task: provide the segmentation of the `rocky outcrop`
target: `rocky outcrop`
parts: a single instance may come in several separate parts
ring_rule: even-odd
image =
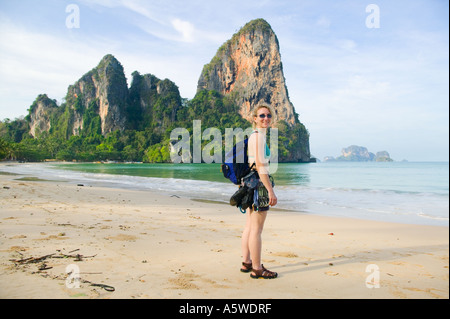
[[[375,161],[380,162],[389,162],[394,161],[390,157],[389,153],[386,151],[381,151],[376,153],[376,155],[373,153],[368,151],[367,147],[352,145],[341,150],[342,155],[336,158],[329,156],[325,157],[324,160],[325,162],[336,161],[341,161],[364,162]]]
[[[29,110],[29,132],[33,137],[37,137],[40,133],[49,131],[51,127],[51,120],[50,122],[51,115],[58,107],[55,101],[50,99],[46,94],[40,94],[36,99],[31,106]]]
[[[229,40],[221,46],[209,64],[205,65],[199,78],[197,90],[215,90],[224,95],[232,97],[234,101],[240,108],[240,115],[251,122],[251,113],[254,107],[261,103],[271,105],[275,112],[274,123],[284,119],[291,126],[297,121],[293,106],[289,99],[282,67],[278,40],[270,25],[264,19],[258,19],[249,22]]]
[[[375,154],[369,152],[367,148],[360,146],[352,145],[350,146],[342,149],[342,155],[340,158],[344,160],[357,161],[373,161],[375,158]]]
[[[198,82],[197,93],[206,90],[213,90],[228,98],[238,107],[240,115],[245,119],[252,123],[252,110],[260,104],[270,105],[275,112],[273,122],[274,126],[279,128],[280,132],[278,144],[279,148],[279,162],[310,162],[309,132],[299,120],[289,97],[283,72],[278,40],[270,25],[264,19],[258,19],[249,22],[220,47],[210,63],[206,64],[203,69]]]
[[[123,68],[119,61],[113,56],[109,54],[104,57],[100,62],[98,66],[87,73],[73,85],[68,88],[68,92],[66,98],[66,103],[71,110],[73,115],[71,120],[72,132],[73,135],[78,135],[84,127],[84,118],[83,116],[88,108],[94,111],[99,115],[101,122],[101,134],[105,135],[110,132],[116,130],[124,130],[126,121],[125,110],[128,105],[128,88]]]
[[[132,75],[133,77],[130,89],[130,105],[127,111],[127,117],[130,129],[140,129],[152,123],[156,130],[163,131],[172,123],[176,121],[176,115],[178,110],[181,106],[181,98],[178,87],[171,81],[167,79],[162,80],[151,74],[140,75],[136,70]]]
[[[44,94],[39,96],[30,108],[28,119],[31,134],[34,138],[40,132],[49,131],[53,120],[60,137],[67,138],[73,135],[83,135],[87,136],[98,134],[105,136],[109,133],[117,130],[122,131],[126,129],[137,130],[151,129],[153,132],[161,134],[175,121],[177,112],[181,106],[181,98],[178,88],[175,83],[167,79],[161,80],[150,74],[141,75],[135,70],[130,89],[128,88],[122,65],[114,56],[109,54],[102,58],[98,65],[69,87],[65,99],[65,103],[59,107]]]
[[[67,141],[74,135],[81,137],[72,139],[77,142],[85,138],[82,145],[75,144],[68,146],[81,159],[94,158],[104,151],[112,152],[115,147],[122,148],[124,141],[136,138],[130,131],[145,131],[145,141],[139,140],[140,153],[145,146],[146,157],[154,149],[166,147],[163,143],[173,125],[190,126],[192,121],[207,114],[212,126],[230,127],[238,123],[249,125],[242,118],[251,121],[253,108],[260,104],[266,104],[272,107],[274,117],[273,122],[279,130],[278,139],[278,162],[310,162],[309,133],[299,119],[289,98],[283,72],[277,37],[266,20],[258,19],[248,23],[228,41],[220,47],[215,57],[204,67],[198,82],[198,92],[192,101],[182,100],[177,85],[168,79],[161,80],[151,74],[140,75],[136,70],[132,75],[131,85],[129,89],[122,65],[115,57],[109,54],[104,57],[98,65],[69,87],[64,101],[59,107],[46,96],[33,106],[26,120],[30,126],[30,133],[35,137],[41,132],[48,131],[51,137]],[[111,132],[110,144],[99,143],[102,139],[99,135],[107,136]],[[70,158],[73,154],[68,153],[62,158]],[[101,152],[93,154],[93,150]]]
[[[377,152],[375,157],[375,161],[380,162],[392,162],[393,160],[392,158],[391,160],[389,153],[386,151],[379,151],[381,152]]]

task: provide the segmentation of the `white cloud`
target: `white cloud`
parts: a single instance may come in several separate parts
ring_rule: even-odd
[[[74,37],[60,37],[27,30],[5,19],[0,24],[0,119],[7,117],[11,118],[26,114],[26,109],[39,94],[46,93],[49,97],[60,101],[66,95],[68,85],[72,84],[84,74],[95,66],[106,52],[94,45],[89,41],[81,41]],[[104,43],[104,45],[111,45],[111,43]]]
[[[177,18],[171,21],[172,24],[176,31],[177,30],[182,36],[182,40],[188,42],[193,42],[194,31],[195,29],[192,23],[185,21],[184,21]]]
[[[166,25],[168,23],[164,19],[165,15],[160,13],[164,6],[163,4],[157,5],[147,2],[138,1],[122,0],[123,1],[118,1],[118,5],[130,10],[149,19],[158,23],[162,25]]]
[[[66,95],[68,86],[74,83],[84,74],[96,66],[104,55],[111,53],[122,63],[129,85],[131,81],[131,73],[136,70],[143,74],[150,73],[162,79],[167,78],[175,82],[179,88],[182,96],[191,98],[195,95],[197,81],[204,63],[196,54],[187,54],[183,52],[171,50],[170,46],[165,46],[166,54],[161,54],[163,50],[154,50],[154,44],[141,37],[130,37],[124,46],[121,39],[106,38],[94,35],[86,37],[78,32],[83,30],[68,31],[63,34],[49,34],[27,29],[16,24],[6,19],[2,19],[0,23],[0,119],[18,117],[26,114],[27,109],[38,95],[45,93],[52,99],[56,99],[60,102]],[[186,35],[181,35],[177,32],[173,37],[192,39],[192,28]],[[189,23],[185,24],[183,22],[177,26],[189,27]]]

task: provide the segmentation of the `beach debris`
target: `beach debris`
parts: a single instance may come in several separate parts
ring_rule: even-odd
[[[43,263],[39,266],[38,270],[40,271],[49,270],[47,269],[52,269],[53,267],[46,266],[48,265],[45,263]]]
[[[53,254],[46,255],[39,257],[33,257],[23,258],[19,260],[11,259],[9,260],[15,263],[22,264],[37,263],[46,259],[54,255],[55,255],[55,253]]]
[[[115,290],[115,288],[111,286],[104,284],[100,284],[92,283],[88,281],[85,281],[85,280],[81,282],[86,283],[90,283],[90,286],[93,286],[102,288],[107,291],[112,292],[116,291]]]
[[[31,257],[19,259],[11,259],[9,260],[17,264],[24,264],[37,263],[45,260],[48,258],[74,258],[74,261],[82,261],[82,258],[92,258],[96,256],[96,255],[89,256],[85,256],[78,254],[72,255],[68,255],[72,252],[79,250],[80,249],[77,249],[72,251],[68,254],[64,254],[59,251],[59,254],[54,253],[52,254],[45,255],[38,257]]]
[[[9,189],[11,188],[7,186],[3,186],[3,189]]]
[[[335,234],[332,232],[327,234],[333,236]]]
[[[38,266],[38,271],[30,272],[33,274],[39,274],[44,277],[48,277],[54,279],[66,280],[67,278],[65,276],[57,275],[51,275],[43,271],[49,270],[54,268],[45,263],[44,261],[50,258],[74,258],[74,261],[84,261],[83,258],[92,258],[97,255],[86,256],[79,254],[71,254],[78,251],[81,249],[75,249],[70,251],[66,254],[61,252],[61,250],[57,250],[57,253],[49,254],[37,257],[24,257],[23,254],[17,251],[23,258],[17,259],[8,259],[12,262],[16,264],[16,266],[32,264],[33,263],[40,263]],[[96,283],[80,278],[80,282],[83,283],[89,284],[89,286],[103,288],[105,291],[112,292],[116,289],[112,286],[104,284]],[[100,273],[90,272],[92,273],[78,273],[81,274],[102,274]],[[68,275],[72,275],[69,272]]]
[[[169,197],[173,197],[180,198],[178,195],[172,195]]]
[[[81,187],[85,185],[83,184],[77,184],[77,186],[81,186]]]

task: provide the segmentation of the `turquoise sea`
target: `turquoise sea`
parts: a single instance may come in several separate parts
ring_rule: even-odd
[[[277,207],[309,214],[350,217],[373,220],[407,223],[449,226],[449,162],[324,162],[303,164],[289,163],[280,163],[274,176],[276,185],[275,189],[278,199]],[[171,164],[115,163],[102,164],[98,163],[24,163],[26,164],[1,166],[0,170],[23,174],[40,178],[87,184],[146,190],[193,198],[227,202],[237,187],[223,177],[219,164]]]

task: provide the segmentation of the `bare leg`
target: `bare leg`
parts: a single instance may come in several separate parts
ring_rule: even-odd
[[[248,210],[247,208],[246,224],[242,234],[242,242],[241,240],[242,252],[243,262],[248,264],[252,262],[251,259],[249,247],[249,238],[251,226],[251,218],[250,218],[252,209],[251,211],[250,207]]]
[[[267,215],[267,211],[259,212],[255,212],[251,211],[249,215],[250,217],[250,232],[248,238],[248,245],[250,253],[252,260],[252,268],[257,270],[262,269],[261,261],[262,241],[261,236],[263,229],[265,220]]]

